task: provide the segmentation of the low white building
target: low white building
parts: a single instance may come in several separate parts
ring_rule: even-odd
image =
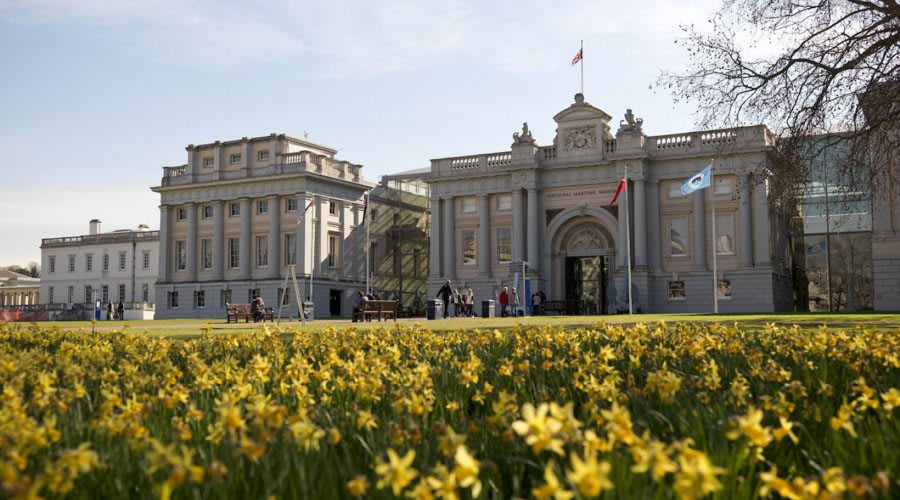
[[[126,310],[125,319],[152,319],[158,266],[159,231],[152,231],[145,225],[141,225],[135,230],[118,230],[104,233],[100,231],[101,221],[91,220],[89,233],[85,235],[42,239],[41,250],[42,274],[40,293],[40,304],[90,305],[94,299],[100,300],[104,308],[108,302],[124,302]]]

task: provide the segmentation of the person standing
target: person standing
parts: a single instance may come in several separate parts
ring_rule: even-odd
[[[511,296],[510,300],[512,308],[512,313],[514,317],[518,315],[518,311],[520,303],[516,288],[512,288],[511,292]]]
[[[499,295],[498,300],[500,305],[501,313],[501,317],[507,317],[507,310],[509,303],[509,299],[508,288],[504,287]]]
[[[106,317],[107,321],[112,320],[113,311],[113,307],[111,302],[107,302],[107,315]]]
[[[474,293],[471,287],[469,287],[466,292],[465,296],[466,312],[466,316],[470,317],[474,317]]]
[[[453,293],[450,280],[446,280],[446,282],[439,290],[436,296],[442,299],[444,307],[443,316],[444,320],[448,317],[450,304],[450,300]]]
[[[122,300],[120,299],[116,309],[116,315],[118,320],[124,320],[124,304]]]

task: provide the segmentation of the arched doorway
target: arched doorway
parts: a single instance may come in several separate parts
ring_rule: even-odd
[[[615,218],[601,209],[583,209],[561,214],[551,227],[550,250],[554,298],[580,301],[583,311],[594,314],[606,314],[610,303],[615,303],[615,286],[614,281],[615,263],[615,226],[610,230],[610,223],[615,224]]]

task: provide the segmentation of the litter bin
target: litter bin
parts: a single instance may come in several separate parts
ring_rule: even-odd
[[[314,309],[314,302],[310,301],[307,301],[303,303],[304,310],[306,314],[306,320],[315,320]]]
[[[430,299],[427,301],[426,314],[426,320],[432,320],[441,319],[443,312],[443,301],[440,299]]]
[[[482,300],[482,304],[481,315],[484,318],[495,318],[495,309],[494,300],[490,300]]]

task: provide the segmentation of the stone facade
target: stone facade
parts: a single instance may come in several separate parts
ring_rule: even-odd
[[[152,310],[157,272],[159,240],[159,232],[150,230],[142,224],[137,230],[120,230],[104,233],[100,231],[100,221],[92,220],[88,235],[42,239],[41,247],[42,276],[40,284],[40,304],[91,304],[95,297],[105,304],[111,301],[128,303],[128,309]]]
[[[361,166],[334,158],[337,150],[285,135],[273,135],[187,147],[187,164],[165,168],[161,185],[151,188],[161,196],[159,271],[157,286],[157,318],[216,318],[225,316],[225,303],[247,303],[258,293],[269,307],[278,305],[288,264],[294,264],[304,294],[314,302],[316,318],[349,316],[351,295],[365,286],[365,262],[357,248],[364,248],[364,236],[359,228],[363,211],[363,194],[374,186],[362,179]],[[297,315],[294,299],[288,294],[293,316]]]
[[[768,204],[767,154],[776,139],[764,125],[658,136],[645,136],[642,121],[628,110],[613,136],[609,115],[584,101],[580,93],[572,104],[554,117],[558,129],[552,145],[539,147],[525,123],[508,151],[432,160],[428,180],[431,184],[431,231],[428,290],[431,297],[447,278],[457,286],[473,287],[477,300],[496,297],[503,286],[512,286],[509,261],[527,260],[531,290],[543,290],[549,300],[572,299],[575,280],[578,290],[588,286],[582,266],[585,262],[599,270],[595,300],[585,299],[586,308],[610,312],[626,310],[626,238],[630,238],[634,304],[637,312],[704,312],[712,310],[712,210],[715,205],[721,312],[769,312],[793,310],[793,297],[786,224]],[[681,184],[708,164],[714,158],[714,187],[683,197],[679,191]],[[609,202],[628,167],[628,215],[631,231],[626,233],[624,196],[612,207]]]

